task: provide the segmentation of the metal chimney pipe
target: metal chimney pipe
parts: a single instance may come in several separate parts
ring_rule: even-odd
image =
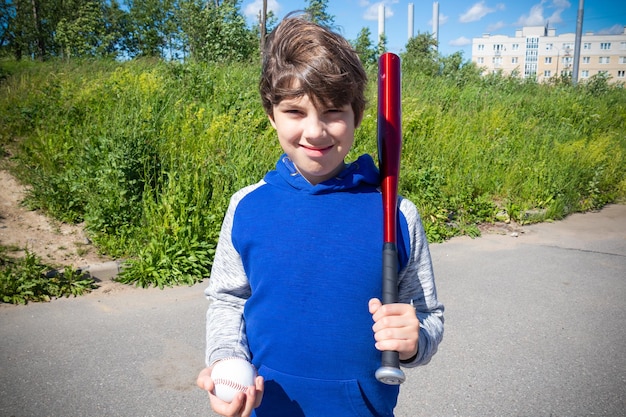
[[[385,7],[383,3],[379,4],[378,13],[378,39],[379,41],[384,34],[385,32]]]
[[[408,7],[408,37],[409,41],[413,36],[414,38],[414,4],[409,2]]]
[[[432,17],[433,23],[432,22],[433,28],[433,37],[436,42],[437,46],[436,45],[436,50],[438,50],[438,41],[439,19],[439,2],[434,2],[433,5],[433,19]]]

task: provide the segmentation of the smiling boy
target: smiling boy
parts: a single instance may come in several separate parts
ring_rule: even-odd
[[[443,334],[443,306],[437,298],[428,246],[417,210],[411,202],[401,197],[398,238],[399,266],[399,303],[382,305],[378,298],[381,292],[382,201],[379,188],[379,174],[369,154],[347,164],[344,159],[353,145],[355,129],[359,126],[365,106],[364,89],[368,79],[355,52],[343,37],[299,17],[284,19],[268,38],[260,86],[263,105],[284,152],[275,166],[261,181],[234,194],[223,222],[206,296],[211,300],[207,315],[207,367],[198,376],[198,385],[209,393],[212,410],[224,416],[392,416],[400,388],[380,383],[373,376],[380,363],[380,350],[398,350],[402,366],[411,367],[427,363],[436,351]],[[229,403],[225,403],[213,396],[212,367],[219,360],[236,355],[250,360],[260,372],[255,385]]]

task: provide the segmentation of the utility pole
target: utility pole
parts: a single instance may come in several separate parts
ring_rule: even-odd
[[[575,40],[574,55],[574,59],[572,77],[572,85],[576,85],[578,80],[579,67],[580,55],[582,32],[583,21],[584,7],[584,0],[579,0],[579,4],[577,18],[577,22]]]
[[[267,0],[263,0],[261,13],[260,20],[260,47],[261,61],[263,61],[264,56],[263,56],[265,48],[266,34],[267,28],[266,24],[267,16]]]

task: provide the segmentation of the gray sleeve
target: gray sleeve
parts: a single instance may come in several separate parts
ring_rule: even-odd
[[[241,357],[250,360],[250,356],[246,334],[243,313],[244,306],[251,293],[250,286],[243,267],[242,261],[232,242],[232,231],[234,215],[238,204],[248,193],[260,185],[259,183],[240,190],[232,196],[222,226],[219,237],[210,277],[209,285],[204,292],[210,303],[206,316],[206,365],[210,366],[218,360],[234,356]]]
[[[418,342],[418,353],[415,359],[407,363],[402,361],[402,366],[411,367],[427,364],[435,353],[443,337],[444,311],[444,305],[438,301],[431,258],[427,240],[417,208],[410,200],[401,199],[399,208],[407,220],[410,234],[410,245],[411,249],[407,266],[399,273],[399,301],[403,303],[413,303],[420,323],[420,330]]]

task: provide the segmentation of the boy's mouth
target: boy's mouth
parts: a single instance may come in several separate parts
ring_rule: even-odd
[[[322,156],[334,147],[331,145],[323,147],[317,147],[306,145],[300,145],[305,151],[306,154],[310,156]]]

